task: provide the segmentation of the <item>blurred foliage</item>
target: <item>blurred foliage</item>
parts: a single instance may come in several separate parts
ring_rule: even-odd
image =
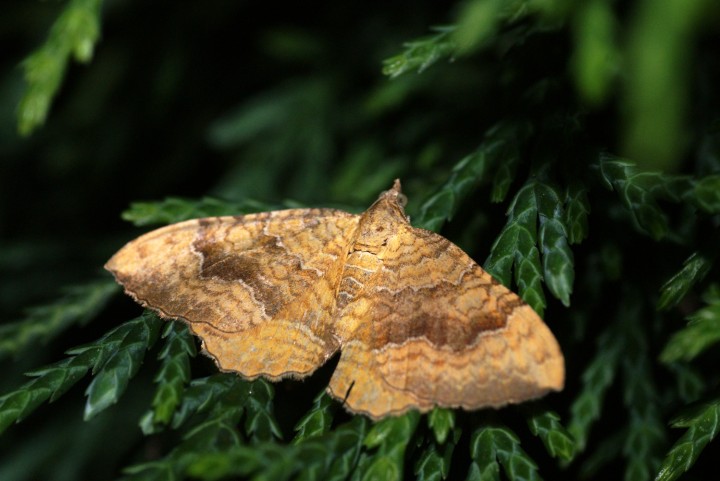
[[[720,302],[717,256],[720,240],[720,64],[716,53],[720,8],[713,0],[586,0],[468,0],[453,2],[334,3],[273,5],[227,0],[211,3],[66,1],[5,3],[0,21],[4,50],[0,97],[0,354],[4,375],[0,381],[0,477],[3,481],[95,479],[466,479],[470,480],[585,479],[707,479],[718,451]],[[100,267],[121,244],[147,230],[131,226],[162,225],[201,216],[234,215],[287,207],[328,206],[359,213],[398,177],[402,179],[413,224],[444,233],[545,316],[567,356],[566,390],[520,407],[473,412],[439,409],[420,417],[416,412],[374,423],[349,413],[324,393],[333,362],[304,381],[250,382],[217,371],[184,325],[163,322],[122,296]]]
[[[75,324],[83,324],[94,319],[105,306],[109,300],[119,289],[117,285],[108,279],[104,279],[68,288],[65,296],[48,305],[38,306],[28,309],[26,316],[20,321],[7,323],[0,325],[0,359],[26,350],[34,345],[47,343],[64,330]]]
[[[20,134],[27,135],[45,122],[51,104],[62,82],[70,55],[78,62],[89,62],[92,58],[94,48],[99,36],[100,22],[100,9],[102,2],[98,0],[71,0],[53,24],[45,43],[24,60],[23,67],[27,84],[25,93],[18,107],[18,130]]]

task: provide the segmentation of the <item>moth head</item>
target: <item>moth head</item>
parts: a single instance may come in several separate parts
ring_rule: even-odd
[[[385,210],[399,212],[406,221],[408,217],[405,215],[404,208],[407,204],[408,200],[407,196],[402,193],[401,184],[399,179],[395,179],[393,186],[388,190],[381,193],[377,201],[371,207],[371,209],[377,206],[382,206],[381,208]]]
[[[386,244],[388,238],[395,234],[395,224],[400,223],[409,224],[409,217],[405,214],[404,207],[407,203],[407,197],[402,193],[399,179],[396,179],[391,189],[383,192],[376,201],[362,216],[360,223],[360,236],[364,244],[375,246],[381,246]]]

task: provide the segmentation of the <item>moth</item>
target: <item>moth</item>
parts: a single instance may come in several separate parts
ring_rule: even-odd
[[[202,340],[203,351],[224,371],[235,372],[246,379],[265,378],[276,381],[286,377],[305,378],[340,350],[340,359],[326,390],[350,411],[377,419],[415,409],[424,412],[436,406],[476,409],[522,402],[563,388],[565,372],[563,356],[554,335],[530,306],[492,277],[457,246],[436,233],[413,227],[404,211],[406,200],[399,180],[360,216],[334,209],[292,209],[238,216],[216,217],[186,221],[154,230],[128,243],[109,260],[105,266],[133,299],[165,318],[181,320]]]

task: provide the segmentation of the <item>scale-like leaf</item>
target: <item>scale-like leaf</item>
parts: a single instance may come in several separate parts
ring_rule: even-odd
[[[179,322],[168,322],[166,326],[163,335],[165,342],[164,346],[158,357],[161,361],[161,367],[155,377],[155,381],[158,385],[152,403],[152,408],[143,417],[140,424],[145,434],[153,433],[170,423],[178,406],[181,402],[184,389],[190,378],[190,358],[196,355],[195,342],[190,333],[187,325]]]
[[[26,317],[19,321],[0,326],[0,359],[7,356],[16,355],[26,349],[48,342],[68,328],[76,324],[84,324],[93,318],[107,303],[113,294],[118,291],[118,285],[109,279],[104,279],[70,287],[62,298],[49,304],[35,307],[29,309]]]
[[[623,343],[616,330],[613,326],[603,333],[598,341],[597,353],[587,366],[582,375],[582,389],[575,399],[570,408],[571,414],[568,426],[568,430],[576,441],[576,448],[579,453],[585,449],[591,426],[599,418],[605,395],[617,374],[618,367],[623,351]]]
[[[116,402],[124,392],[130,379],[137,373],[147,350],[153,345],[157,337],[161,322],[154,313],[146,311],[134,325],[117,349],[108,359],[100,371],[96,375],[86,391],[87,398],[84,417],[87,421]]]
[[[404,415],[397,417],[392,417],[384,419],[375,424],[364,439],[364,446],[369,449],[376,448],[372,455],[366,455],[360,459],[358,467],[352,478],[364,481],[376,479],[386,479],[390,481],[395,481],[403,479],[404,454],[407,446],[417,426],[420,417],[417,412],[412,411]]]
[[[428,444],[420,455],[415,465],[415,470],[416,479],[423,481],[440,481],[446,479],[451,469],[451,462],[456,442],[461,432],[457,431],[457,436],[442,446],[439,446],[432,442]]]
[[[89,371],[95,373],[109,362],[126,344],[127,339],[136,338],[139,331],[149,332],[147,343],[151,342],[152,332],[161,323],[157,319],[146,314],[113,329],[97,341],[69,350],[70,357],[49,366],[27,373],[35,378],[16,390],[0,397],[0,433],[12,423],[24,419],[43,402],[56,400],[85,375]],[[137,348],[137,340],[129,345]]]
[[[538,481],[542,479],[537,472],[537,464],[521,449],[519,437],[507,427],[494,425],[488,425],[478,429],[473,433],[471,441],[471,456],[475,464],[482,480],[499,480],[499,474],[498,462],[502,467],[508,479],[520,481]]]
[[[263,379],[252,381],[248,395],[246,409],[245,432],[255,441],[269,441],[273,439],[281,439],[283,435],[273,413],[273,409],[274,388],[269,382]]]
[[[332,423],[333,417],[331,413],[331,408],[333,401],[326,391],[322,391],[315,399],[312,407],[295,426],[296,435],[293,442],[297,444],[309,438],[319,436],[325,434],[330,428]]]
[[[101,0],[70,0],[54,23],[45,43],[24,60],[23,67],[27,86],[17,110],[19,132],[25,136],[44,123],[53,100],[63,80],[67,66],[72,55],[76,61],[85,63],[91,60],[95,44],[100,37],[100,16]]]
[[[189,452],[184,461],[189,461],[186,472],[196,478],[207,480],[224,479],[240,476],[251,476],[255,479],[281,480],[294,479],[300,481],[339,481],[347,479],[357,462],[368,422],[363,417],[357,417],[348,423],[320,436],[305,439],[285,447],[268,441],[251,446],[238,446],[219,452]]]
[[[524,186],[516,195],[508,210],[508,219],[507,223],[491,248],[491,253],[485,263],[486,270],[508,287],[512,284],[512,267],[515,266],[515,278],[520,295],[538,314],[542,316],[546,303],[542,288],[542,270],[539,252],[537,248],[537,208],[533,182]]]
[[[571,460],[575,454],[575,441],[572,436],[564,427],[560,422],[560,417],[557,413],[548,410],[534,412],[526,419],[532,433],[541,439],[547,451],[552,457],[561,459],[567,461]]]
[[[526,123],[518,121],[500,123],[487,130],[482,143],[476,151],[465,157],[453,167],[449,179],[429,198],[422,205],[418,216],[414,220],[417,226],[430,230],[438,231],[445,221],[452,219],[460,204],[476,185],[485,178],[490,170],[494,169],[503,170],[503,165],[509,162],[517,162],[519,158],[518,144],[524,141],[528,135],[530,129]],[[506,172],[509,177],[504,188],[508,188],[514,175],[514,168],[512,172]],[[497,201],[494,192],[492,200]]]
[[[547,303],[541,286],[544,279],[551,293],[565,304],[569,305],[574,279],[573,257],[567,242],[567,230],[564,223],[563,202],[558,192],[549,185],[532,179],[519,190],[508,209],[508,222],[493,245],[489,256],[485,263],[485,268],[505,285],[510,286],[514,266],[514,274],[520,295],[541,316]],[[538,248],[538,244],[542,250],[542,266]]]
[[[445,408],[435,408],[427,415],[428,425],[433,431],[436,440],[438,444],[444,444],[449,434],[455,427],[455,415],[453,411]]]
[[[683,199],[692,188],[692,180],[686,176],[672,176],[663,174],[659,172],[650,172],[639,169],[633,162],[604,154],[600,160],[600,168],[603,179],[608,187],[616,191],[627,208],[636,224],[639,228],[658,240],[665,236],[668,230],[668,220],[667,216],[657,203],[658,198],[678,202]]]
[[[720,431],[720,397],[708,402],[688,408],[685,413],[673,420],[672,426],[688,428],[686,432],[677,440],[667,453],[654,481],[673,481],[677,479],[692,467],[708,443],[712,441]]]
[[[405,51],[384,61],[383,73],[392,78],[397,77],[407,72],[412,71],[422,72],[435,63],[440,60],[451,56],[456,48],[450,34],[454,29],[454,27],[435,27],[436,34],[425,38],[405,43]]]
[[[683,268],[679,271],[661,287],[661,294],[658,303],[658,309],[663,310],[676,306],[696,283],[702,281],[714,263],[715,256],[710,253],[698,251],[694,253],[687,259],[683,262]]]
[[[181,404],[176,410],[173,418],[172,425],[173,429],[178,429],[190,419],[194,414],[206,412],[221,404],[219,400],[228,395],[237,385],[246,382],[235,376],[229,374],[219,373],[214,375],[202,378],[197,378],[192,380],[184,392]]]
[[[569,306],[574,280],[574,261],[572,253],[568,246],[568,234],[566,229],[563,202],[559,192],[550,185],[542,183],[535,183],[535,194],[538,213],[539,225],[538,233],[539,237],[539,244],[542,250],[544,280],[550,292],[566,306]]]
[[[251,200],[247,200],[241,203],[234,203],[208,197],[197,200],[170,197],[162,201],[152,202],[133,202],[128,209],[122,213],[122,218],[138,226],[142,226],[158,224],[165,225],[197,218],[230,215],[240,215],[255,212],[274,210],[279,207]]]
[[[445,184],[439,188],[437,192],[423,203],[418,217],[415,221],[417,226],[430,230],[438,231],[445,221],[451,219],[463,198],[468,194],[474,183],[483,176],[489,162],[488,153],[489,147],[484,145],[475,152],[465,157],[453,168],[451,176]]]
[[[569,244],[578,244],[588,236],[588,216],[590,212],[590,207],[587,192],[581,184],[573,183],[567,190],[565,201],[565,217],[564,221],[567,231],[567,236]]]
[[[673,335],[661,353],[660,358],[663,362],[668,363],[679,360],[690,361],[713,345],[720,341],[720,287],[714,284],[705,295],[706,306],[688,317],[689,321],[687,326]]]
[[[660,463],[661,450],[665,442],[665,431],[660,414],[659,397],[652,374],[650,353],[645,333],[636,319],[640,318],[644,313],[637,302],[638,296],[632,296],[632,290],[629,296],[630,300],[625,302],[626,309],[619,315],[618,323],[625,342],[622,364],[624,401],[628,416],[622,451],[626,459],[625,481],[649,481],[653,473]]]
[[[168,474],[173,479],[184,476],[188,471],[201,471],[203,479],[215,479],[228,471],[241,469],[241,474],[246,474],[265,467],[276,469],[285,452],[280,445],[275,442],[282,434],[272,414],[273,388],[264,380],[244,381],[234,374],[226,373],[193,380],[184,393],[180,407],[175,412],[173,428],[184,426],[191,417],[196,422],[180,443],[165,457],[156,461],[134,465],[125,471],[131,475],[126,479],[160,479]],[[243,433],[238,430],[238,423],[245,417]],[[234,458],[243,460],[241,466],[231,464]],[[251,440],[255,446],[249,447],[244,442],[245,438]]]
[[[720,175],[709,175],[699,180],[695,185],[693,191],[695,204],[699,206],[704,211],[711,214],[715,214],[720,213]]]

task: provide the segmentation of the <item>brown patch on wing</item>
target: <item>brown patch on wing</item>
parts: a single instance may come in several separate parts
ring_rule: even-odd
[[[349,409],[376,418],[416,409],[424,412],[435,406],[460,407],[471,409],[500,406],[539,397],[552,390],[561,390],[564,383],[564,359],[555,338],[537,314],[517,296],[494,279],[456,246],[437,234],[400,223],[384,239],[358,240],[363,245],[381,245],[381,249],[371,253],[369,249],[349,256],[345,275],[352,275],[354,290],[338,314],[339,333],[347,342],[343,347],[340,361],[331,380],[329,391],[335,397],[343,399],[349,386],[354,386],[345,400]],[[389,222],[376,213],[361,220],[359,232],[376,232],[371,223]]]
[[[299,209],[235,217],[210,218],[185,222],[153,231],[129,243],[108,262],[106,267],[136,300],[166,317],[185,320],[203,340],[205,351],[216,360],[221,369],[236,371],[247,378],[266,376],[272,378],[307,375],[326,361],[340,347],[331,322],[337,284],[348,242],[357,224],[357,216],[329,209]]]
[[[220,242],[212,236],[213,227],[202,226],[195,240],[192,245],[192,249],[200,256],[201,261],[199,274],[201,278],[234,283],[239,282],[247,286],[251,292],[256,302],[262,305],[266,316],[274,317],[289,300],[282,297],[283,292],[275,287],[279,279],[265,277],[266,272],[263,265],[268,259],[280,259],[286,254],[285,249],[279,245],[276,237],[260,234],[254,241],[252,248],[245,250],[239,250],[230,242]],[[287,259],[292,271],[301,272],[299,259]],[[317,280],[318,274],[312,271],[305,274]]]

